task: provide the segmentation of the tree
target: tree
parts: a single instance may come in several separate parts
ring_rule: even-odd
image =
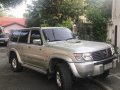
[[[6,14],[2,8],[0,10],[0,17],[7,15]]]
[[[41,1],[43,0],[38,0],[33,2],[33,6],[29,6],[27,18],[27,25],[30,26],[40,26],[40,23],[44,24],[46,23],[50,26],[57,26],[58,24],[62,24],[64,20],[65,21],[67,20],[70,21],[67,19],[72,18],[70,19],[74,22],[76,22],[79,17],[79,16],[83,14],[83,7],[84,9],[83,4],[84,0],[47,0]],[[33,22],[30,22],[31,21]]]
[[[105,0],[103,5],[102,9],[106,14],[106,15],[108,18],[109,19],[113,18],[112,17],[112,1],[114,0]]]
[[[6,8],[7,7],[12,7],[16,6],[16,5],[21,3],[23,0],[0,0],[0,4],[4,7]]]
[[[62,26],[71,27],[71,22],[76,24],[79,23],[80,20],[79,16],[85,15],[88,20],[90,23],[88,26],[88,27],[92,28],[91,27],[90,25],[91,23],[93,31],[92,32],[94,40],[103,41],[105,41],[107,36],[106,34],[107,32],[107,23],[111,17],[111,13],[110,15],[112,8],[112,0],[37,0],[33,1],[33,6],[28,6],[28,13],[25,14],[27,21],[27,25],[28,27],[35,26],[41,26],[39,25],[48,26]],[[86,30],[85,28],[84,30]]]
[[[13,7],[17,5],[18,4],[19,4],[24,0],[0,0],[0,17],[7,15],[6,14],[5,9],[9,7]]]
[[[101,41],[105,41],[106,40],[106,36],[107,30],[106,31],[107,27],[107,19],[104,13],[100,10],[96,8],[92,7],[87,11],[87,15],[86,13],[87,17],[92,24],[93,29],[92,27],[93,31],[93,36],[94,40]]]
[[[110,15],[111,11],[112,7],[111,9],[112,5],[111,7],[112,3],[112,1],[110,0],[98,0],[100,1],[96,0],[89,0],[89,1],[86,11],[86,15],[87,19],[91,22],[93,29],[92,27],[93,31],[93,34],[94,40],[99,41],[106,41],[107,33],[107,24],[110,18],[111,18],[111,13]]]

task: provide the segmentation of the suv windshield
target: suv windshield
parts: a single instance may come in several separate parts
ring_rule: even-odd
[[[6,34],[2,34],[1,33],[0,38],[8,38],[8,35]]]
[[[74,39],[73,34],[68,28],[55,28],[53,29],[44,29],[43,32],[45,36],[45,39],[51,41],[49,42],[56,41],[62,41],[67,40]]]

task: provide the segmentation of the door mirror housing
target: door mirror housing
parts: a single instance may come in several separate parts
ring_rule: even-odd
[[[79,36],[78,35],[73,33],[73,37],[76,39],[79,39]]]
[[[37,45],[41,45],[42,43],[43,42],[39,39],[34,39],[33,42],[33,44]]]

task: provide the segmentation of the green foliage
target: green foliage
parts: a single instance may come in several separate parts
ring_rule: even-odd
[[[90,36],[92,36],[94,40],[101,41],[106,41],[107,34],[106,36],[107,30],[107,23],[108,21],[111,17],[112,4],[112,0],[35,0],[34,2],[33,0],[33,4],[34,5],[28,6],[28,14],[27,12],[24,16],[26,17],[27,21],[27,27],[38,26],[62,26],[70,28],[72,27],[72,22],[80,26],[79,32],[82,28],[82,30],[86,30],[86,31],[83,32],[79,34],[81,34],[89,32],[90,34]],[[83,16],[81,15],[85,15],[88,20],[91,23],[89,24],[84,25],[80,23],[79,22],[79,16]],[[90,31],[88,30],[89,28],[91,29]],[[88,38],[90,37],[88,36],[87,36]],[[84,2],[85,1],[87,2]],[[82,25],[84,26],[81,26]]]
[[[41,27],[48,27],[50,25],[46,24],[41,24]]]
[[[105,0],[102,8],[103,12],[105,12],[106,15],[108,19],[111,19],[112,17],[112,4],[113,0]]]
[[[7,15],[6,14],[3,9],[0,9],[0,17]]]
[[[77,22],[76,26],[77,30],[77,35],[78,35],[80,39],[85,40],[93,40],[93,36],[92,27],[91,23],[84,23],[81,19]]]
[[[29,6],[27,19],[27,24],[28,28],[30,26],[40,26],[40,24],[44,24],[45,23],[49,25],[50,26],[57,26],[59,24],[64,24],[64,22],[68,20],[70,17],[71,19],[71,20],[75,22],[78,19],[79,15],[83,14],[83,1],[85,0],[51,0],[53,1],[49,0],[43,0],[45,1],[39,0],[37,0],[33,2],[33,6]]]
[[[92,23],[93,30],[93,34],[94,40],[99,41],[106,41],[107,33],[107,23],[109,19],[111,16],[112,15],[107,14],[111,12],[109,11],[112,9],[108,9],[110,10],[103,8],[106,7],[105,1],[103,0],[102,1],[102,3],[98,2],[99,1],[90,0],[93,1],[92,4],[88,5],[87,9],[86,10],[86,16],[88,20]],[[110,6],[109,8],[111,8]]]
[[[72,29],[72,22],[70,18],[66,20],[65,20],[61,23],[56,26],[62,27],[66,27]]]
[[[0,0],[0,17],[5,16],[6,16],[6,14],[5,9],[9,7],[13,7],[21,3],[23,0]]]
[[[41,22],[42,22],[41,15],[40,11],[41,13],[41,9],[43,9],[42,4],[44,3],[40,0],[36,0],[38,1],[34,1],[33,4],[34,5],[29,5],[28,8],[27,13],[24,14],[24,16],[26,19],[27,28],[28,27],[33,27],[40,26]],[[41,23],[44,24],[45,22]]]
[[[21,3],[23,0],[0,0],[0,4],[4,7],[6,8],[7,7],[13,7]]]

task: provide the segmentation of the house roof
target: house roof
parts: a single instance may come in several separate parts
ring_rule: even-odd
[[[27,26],[25,24],[25,19],[23,18],[17,18],[5,17],[0,17],[0,26],[6,27],[7,26],[14,24],[18,24],[23,26]]]

